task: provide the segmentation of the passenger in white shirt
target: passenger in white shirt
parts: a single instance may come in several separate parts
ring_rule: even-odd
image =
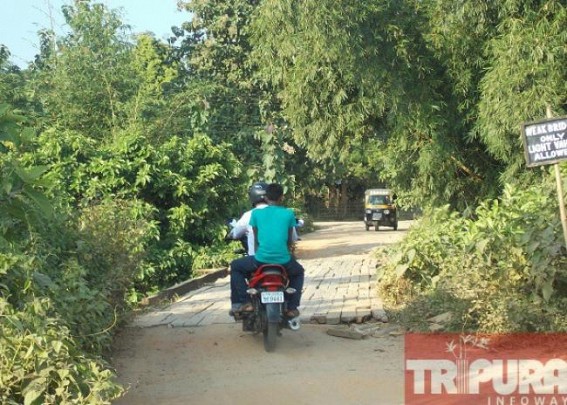
[[[243,237],[246,236],[245,242],[247,253],[250,257],[255,254],[254,240],[254,236],[252,228],[249,224],[252,210],[257,209],[263,209],[268,205],[265,200],[266,189],[268,184],[264,182],[256,182],[249,188],[249,198],[253,208],[245,212],[238,221],[232,223],[233,228],[229,234],[229,238],[236,240],[242,240]],[[294,227],[292,237],[294,242],[300,239],[299,238],[296,230]],[[303,221],[301,221],[301,226]]]

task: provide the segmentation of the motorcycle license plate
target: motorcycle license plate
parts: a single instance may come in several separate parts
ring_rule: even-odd
[[[262,292],[261,295],[261,301],[263,304],[272,303],[283,303],[284,301],[284,295],[283,291],[278,291],[274,292]]]
[[[372,219],[375,220],[380,220],[382,217],[382,213],[373,213],[372,215]]]

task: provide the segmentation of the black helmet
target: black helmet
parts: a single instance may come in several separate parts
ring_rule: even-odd
[[[268,184],[264,182],[255,182],[249,189],[249,198],[252,205],[254,206],[259,203],[265,201],[266,190],[268,185]]]

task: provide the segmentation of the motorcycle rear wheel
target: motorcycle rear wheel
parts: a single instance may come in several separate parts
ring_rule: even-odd
[[[263,332],[264,347],[267,352],[273,352],[275,349],[278,330],[278,324],[269,322],[265,326]]]

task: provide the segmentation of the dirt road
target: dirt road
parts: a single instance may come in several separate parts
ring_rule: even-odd
[[[403,403],[403,337],[396,334],[397,326],[388,324],[375,324],[381,328],[372,336],[357,340],[331,336],[327,333],[334,325],[304,324],[299,332],[284,330],[274,354],[264,352],[261,336],[254,336],[241,332],[241,324],[233,323],[195,327],[173,328],[166,326],[146,328],[127,328],[119,338],[113,360],[120,382],[128,388],[128,393],[115,404],[290,404],[319,404],[394,405]],[[346,223],[318,223],[318,231],[303,236],[299,246],[298,259],[336,258],[341,255],[368,255],[372,249],[399,241],[410,224],[402,221],[397,232],[384,227],[378,232],[366,231],[360,222]]]

